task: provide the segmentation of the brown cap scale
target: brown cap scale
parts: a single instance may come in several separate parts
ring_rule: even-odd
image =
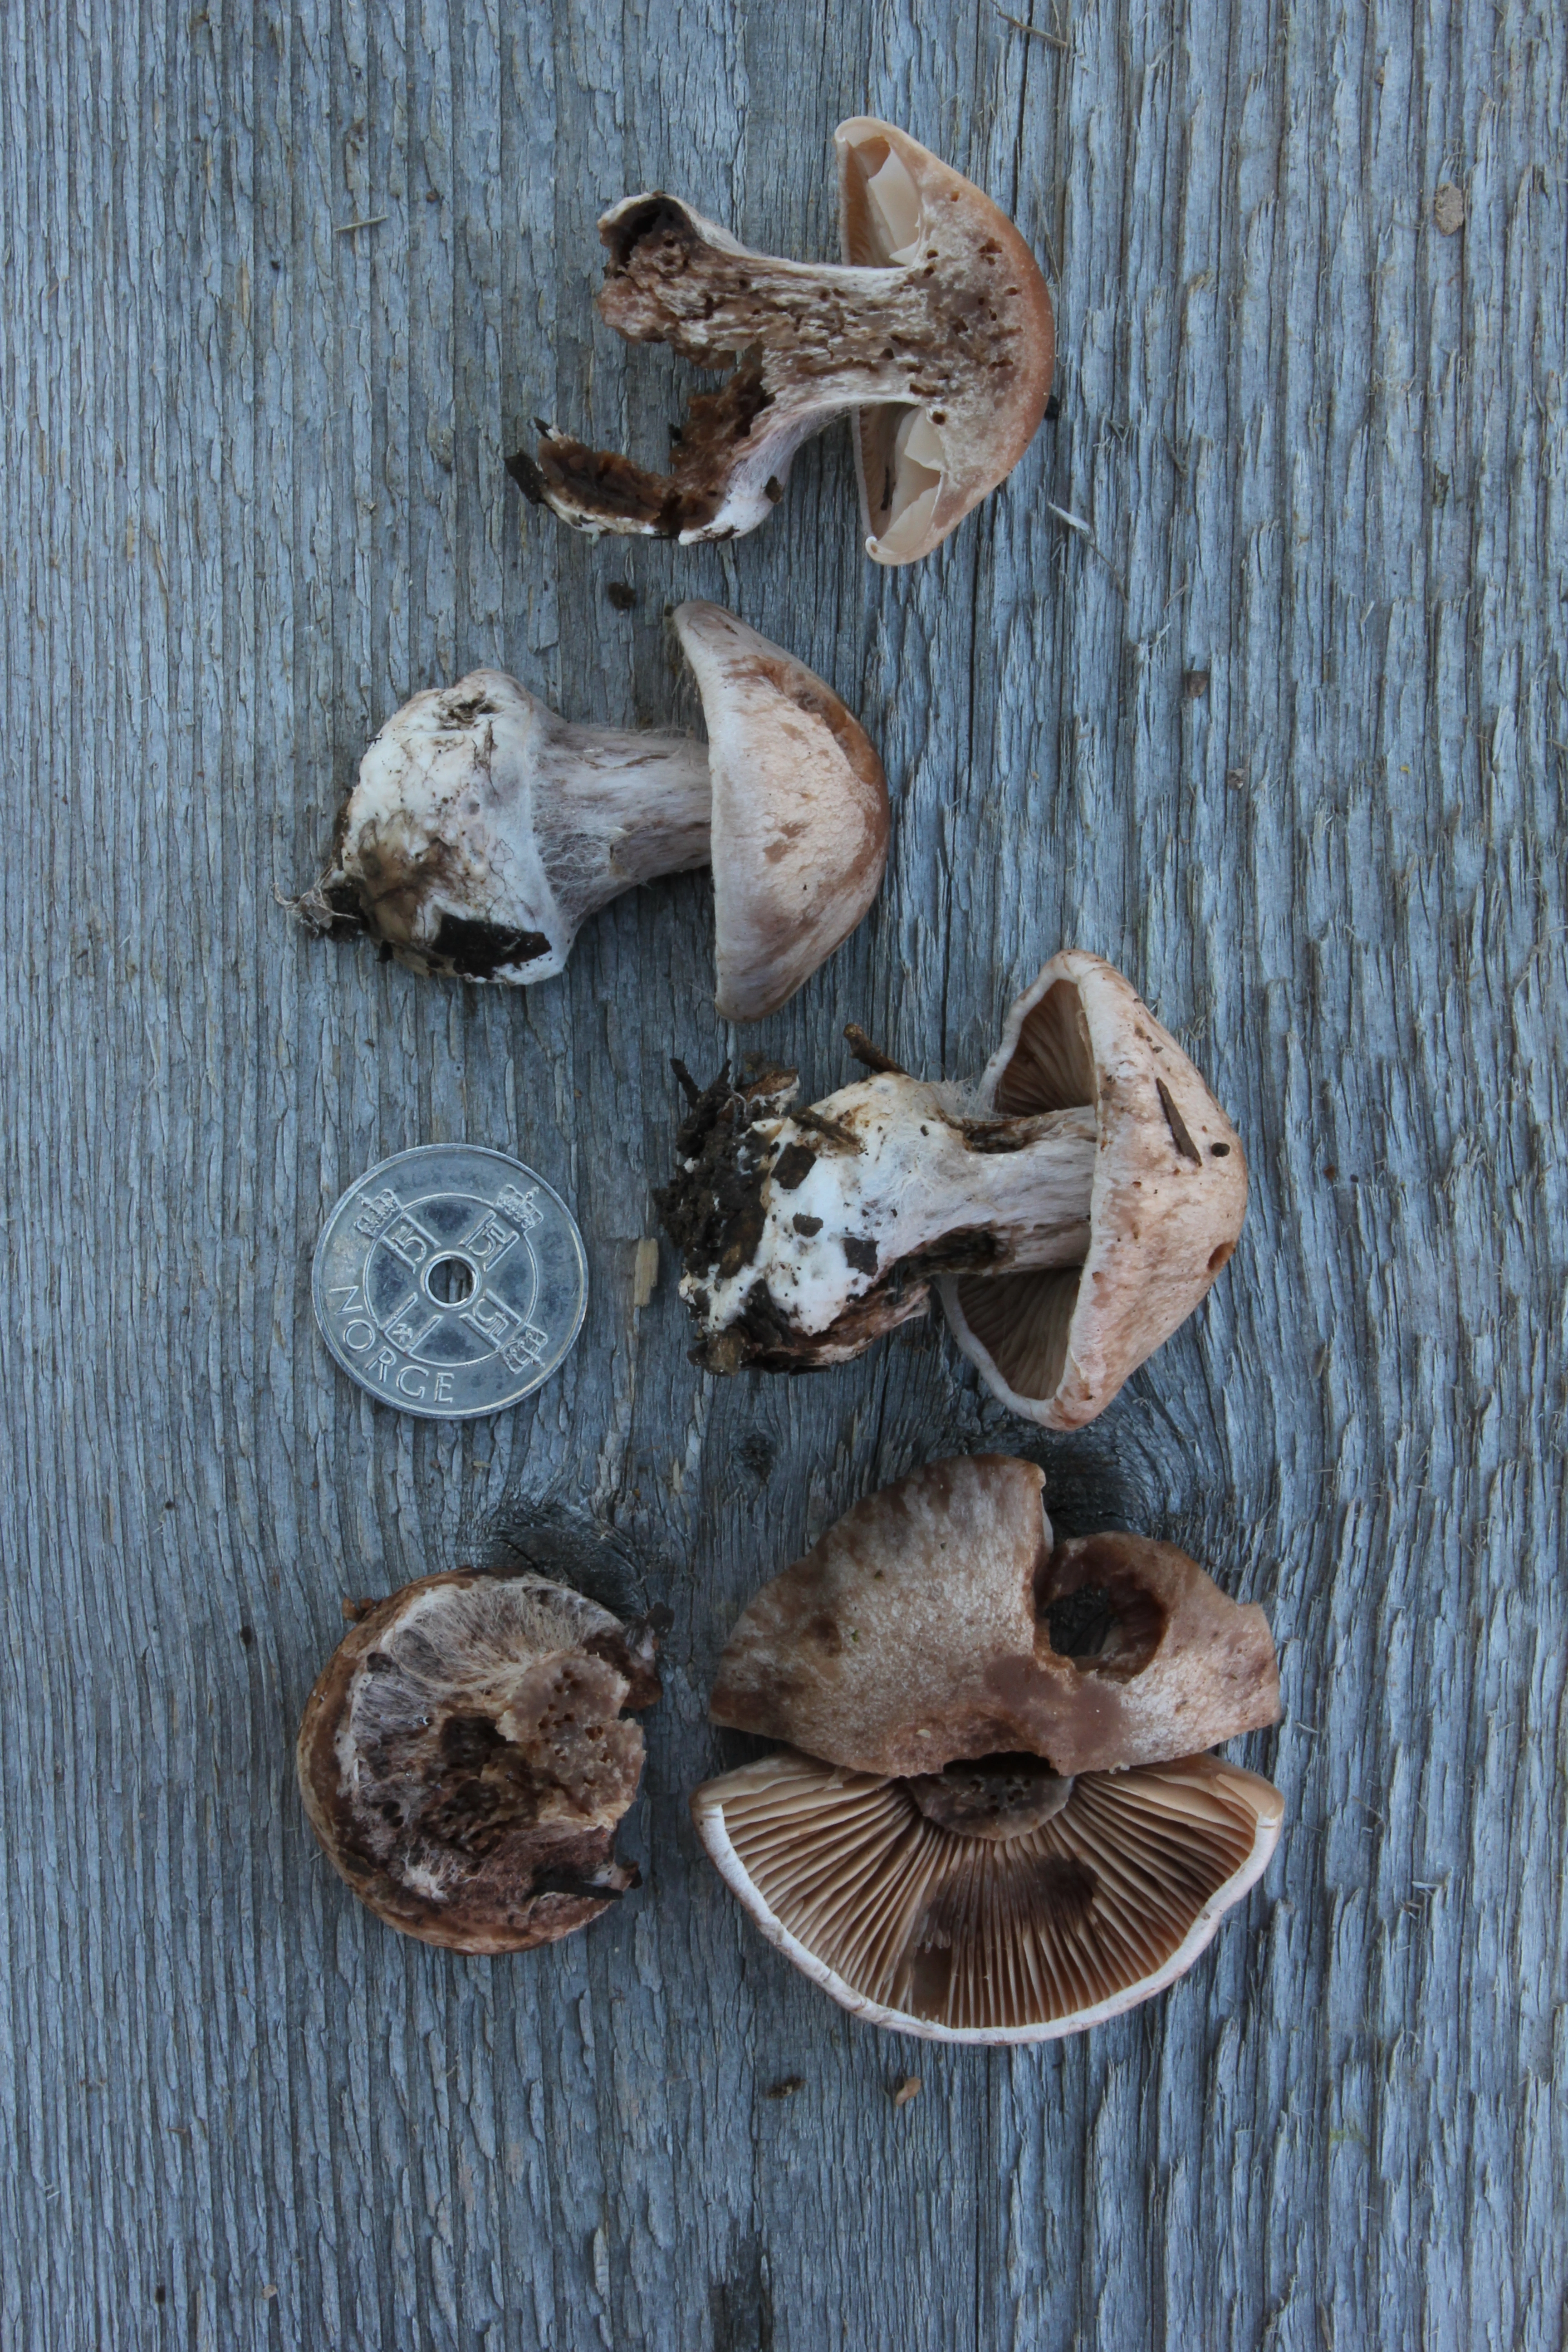
[[[839,415],[853,416],[867,551],[879,563],[907,563],[931,551],[1016,464],[1044,415],[1054,365],[1054,325],[1048,295],[1036,262],[1012,225],[984,194],[893,125],[857,117],[837,129],[843,265],[798,264],[752,252],[677,198],[662,192],[626,198],[598,224],[610,257],[598,305],[606,321],[629,341],[664,342],[698,365],[735,369],[720,390],[691,398],[665,476],[542,425],[537,453],[514,455],[508,467],[526,494],[579,530],[701,541],[730,538],[757,527],[781,498],[795,450]]]
[[[678,1137],[676,1175],[657,1200],[683,1258],[682,1291],[698,1327],[697,1360],[711,1370],[802,1370],[845,1360],[926,1307],[936,1283],[958,1339],[995,1391],[1016,1411],[1047,1426],[1070,1429],[1093,1417],[1202,1298],[1233,1249],[1246,1205],[1246,1163],[1237,1134],[1188,1060],[1121,975],[1099,958],[1071,950],[1056,958],[1010,1014],[1002,1047],[976,1090],[920,1081],[880,1058],[878,1074],[799,1111],[795,1072],[772,1069],[735,1087],[725,1076],[693,1100]]]
[[[358,1897],[388,1924],[424,1941],[478,1955],[526,1950],[584,1927],[638,1879],[614,1853],[615,1830],[637,1791],[644,1754],[642,1729],[621,1711],[647,1707],[658,1696],[649,1628],[628,1629],[592,1601],[537,1576],[501,1578],[460,1572],[426,1578],[405,1588],[363,1615],[335,1651],[310,1694],[299,1734],[296,1762],[307,1811],[330,1860]]]
[[[782,1004],[860,920],[881,882],[889,837],[888,797],[881,764],[865,734],[832,690],[795,659],[720,607],[696,601],[678,607],[673,623],[700,688],[710,740],[566,725],[504,672],[478,670],[451,688],[421,692],[393,717],[370,748],[339,821],[331,865],[298,905],[307,921],[328,933],[368,933],[416,971],[528,985],[561,972],[581,922],[633,885],[711,862],[715,870],[719,1011],[726,1019],[752,1020]]]
[[[1053,1543],[1036,1467],[1008,1457],[984,1456],[932,1465],[857,1507],[806,1556],[757,1594],[727,1644],[711,1700],[714,1720],[790,1744],[697,1790],[693,1816],[709,1854],[773,1944],[845,2006],[878,2023],[935,2038],[1007,2042],[1050,2038],[1101,2021],[1161,1990],[1196,1958],[1224,1912],[1258,1876],[1277,1842],[1283,1809],[1269,1784],[1193,1749],[1278,1719],[1277,1661],[1262,1611],[1232,1603],[1175,1548],[1121,1534]]]

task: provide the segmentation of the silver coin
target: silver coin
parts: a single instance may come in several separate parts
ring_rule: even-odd
[[[495,1412],[525,1398],[555,1370],[575,1341],[586,1307],[586,1265],[580,1232],[569,1210],[549,1185],[521,1162],[495,1150],[470,1145],[431,1145],[403,1151],[370,1169],[337,1202],[320,1237],[312,1265],[312,1297],[321,1331],[335,1360],[361,1386],[405,1412],[432,1418],[461,1418]]]

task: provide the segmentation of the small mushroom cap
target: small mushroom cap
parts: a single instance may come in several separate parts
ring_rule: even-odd
[[[927,408],[889,404],[858,412],[852,420],[867,552],[882,564],[910,563],[933,550],[1017,463],[1042,420],[1054,373],[1054,320],[1050,298],[1037,262],[1015,226],[985,194],[900,129],[874,118],[852,118],[834,133],[839,160],[841,240],[845,261],[860,266],[946,264],[951,276],[955,262],[974,288],[974,333],[986,351],[967,378],[952,352],[944,353],[941,392]]]
[[[714,877],[718,1012],[727,1020],[757,1020],[786,1002],[861,919],[879,887],[887,857],[889,821],[885,773],[869,740],[836,695],[802,664],[715,604],[691,601],[678,607],[673,621],[700,691],[708,735],[712,798],[711,856]]]
[[[939,1287],[954,1337],[995,1392],[1012,1410],[1048,1429],[1073,1430],[1097,1417],[1137,1367],[1173,1334],[1199,1304],[1232,1253],[1245,1214],[1248,1178],[1240,1139],[1190,1061],[1113,966],[1085,951],[1067,950],[1054,958],[1010,1011],[1001,1044],[980,1084],[983,1105],[1012,1115],[1094,1106],[1100,1148],[1091,1196],[1089,1252],[1081,1268],[979,1277],[945,1276]]]
[[[1005,1840],[958,1833],[929,1817],[904,1780],[856,1774],[785,1749],[700,1787],[692,1797],[693,1822],[711,1860],[771,1942],[843,2007],[870,2022],[923,2039],[1015,2044],[1058,2038],[1109,2019],[1159,1992],[1189,1968],[1213,1937],[1220,1917],[1259,1877],[1279,1839],[1283,1804],[1268,1782],[1208,1756],[1073,1780],[1067,1800],[1041,1822]]]
[[[931,1464],[854,1506],[807,1555],[761,1588],[737,1622],[721,1661],[710,1706],[713,1720],[862,1771],[900,1776],[937,1773],[953,1760],[1012,1752],[1045,1758],[1060,1776],[1123,1768],[1198,1749],[1279,1719],[1277,1655],[1262,1609],[1229,1601],[1198,1565],[1173,1546],[1120,1533],[1053,1544],[1037,1466],[1005,1455],[978,1455]]]
[[[644,1751],[641,1729],[620,1713],[658,1698],[649,1632],[632,1633],[589,1599],[534,1575],[506,1579],[460,1572],[426,1578],[394,1594],[358,1622],[337,1648],[311,1692],[298,1737],[297,1766],[307,1812],[330,1860],[358,1897],[387,1923],[426,1942],[476,1955],[528,1949],[584,1927],[638,1878],[614,1855],[614,1832],[638,1789]]]

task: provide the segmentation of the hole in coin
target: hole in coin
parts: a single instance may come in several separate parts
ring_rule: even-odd
[[[455,1256],[444,1256],[435,1260],[426,1271],[426,1286],[432,1299],[441,1306],[460,1305],[469,1297],[475,1286],[472,1269],[465,1260]]]

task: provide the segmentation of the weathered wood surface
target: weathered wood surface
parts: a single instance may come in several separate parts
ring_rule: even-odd
[[[5,1989],[0,1992],[0,2336],[6,2348],[1557,2346],[1564,2321],[1563,1582],[1556,1575],[1563,1405],[1568,30],[1560,9],[1502,0],[1146,9],[1081,0],[1054,27],[1068,46],[1017,31],[991,6],[9,5],[5,12]],[[855,1497],[942,1451],[985,1443],[1036,1454],[1066,1526],[1127,1524],[1177,1538],[1268,1608],[1282,1648],[1289,1720],[1242,1759],[1270,1771],[1289,1804],[1279,1857],[1209,1956],[1168,1999],[1067,2045],[1015,2054],[942,2052],[854,2027],[771,1954],[695,1853],[683,1792],[735,1748],[708,1728],[704,1693],[742,1600]],[[973,1070],[1000,1013],[1050,950],[1092,946],[1120,963],[1209,1075],[1251,1153],[1254,1204],[1237,1258],[1207,1307],[1095,1427],[1041,1444],[980,1392],[933,1328],[809,1382],[697,1374],[669,1269],[639,1315],[632,1273],[677,1110],[666,1056],[710,1072],[735,1043],[798,1061],[818,1092],[848,1075],[846,1018],[923,1070]],[[711,595],[834,682],[884,747],[897,843],[885,893],[855,940],[782,1016],[731,1039],[703,1002],[709,914],[700,878],[625,900],[591,927],[564,981],[523,996],[418,982],[368,952],[310,942],[274,894],[313,873],[341,791],[377,723],[414,688],[497,659],[574,717],[635,723],[688,715],[661,627],[665,604]],[[829,136],[845,114],[874,110],[907,125],[1012,208],[1058,300],[1061,405],[1006,489],[911,572],[863,561],[842,434],[799,463],[786,506],[765,530],[722,551],[574,540],[503,480],[501,462],[537,413],[657,455],[681,372],[661,352],[628,353],[595,322],[598,210],[621,194],[668,184],[755,244],[827,254],[835,243]],[[677,1614],[631,1844],[640,1895],[568,1947],[510,1964],[459,1961],[399,1940],[358,1910],[314,1850],[291,1781],[289,1740],[341,1599],[520,1544],[609,1596],[667,1600]],[[591,1256],[592,1299],[563,1374],[493,1424],[421,1425],[373,1405],[331,1370],[311,1322],[308,1258],[338,1189],[375,1157],[428,1138],[515,1148],[575,1203]],[[1438,187],[1462,194],[1465,221],[1434,222]]]

